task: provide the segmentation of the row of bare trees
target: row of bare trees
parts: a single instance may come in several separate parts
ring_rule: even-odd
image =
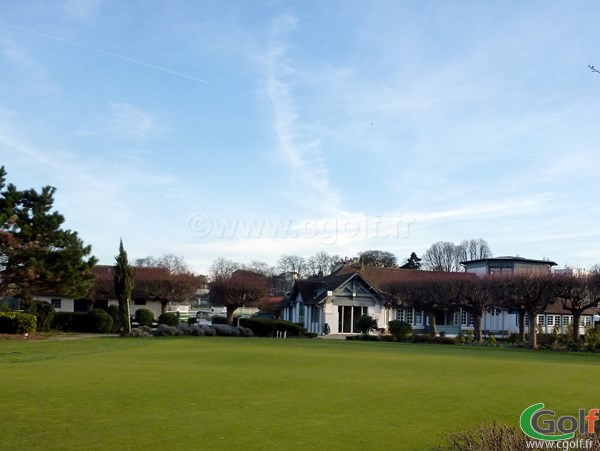
[[[474,321],[474,334],[477,341],[482,341],[482,316],[492,308],[503,308],[515,311],[519,314],[520,340],[525,341],[525,315],[529,316],[529,343],[532,348],[537,348],[536,321],[537,315],[543,313],[549,305],[557,303],[573,316],[573,341],[577,343],[580,339],[579,319],[586,309],[597,306],[600,300],[600,273],[593,273],[584,277],[578,277],[563,275],[518,275],[510,277],[491,276],[480,278],[466,274],[441,275],[430,280],[407,281],[391,283],[384,288],[389,306],[413,308],[424,311],[429,318],[430,332],[435,335],[435,314],[440,311],[452,311],[460,308],[472,314]]]
[[[479,238],[477,239],[464,240],[458,244],[446,241],[439,241],[433,244],[423,255],[423,265],[425,269],[433,271],[454,272],[464,271],[460,264],[462,261],[484,259],[492,256],[491,248],[485,239]]]

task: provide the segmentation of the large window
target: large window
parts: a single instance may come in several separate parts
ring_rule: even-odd
[[[423,325],[423,311],[419,310],[418,310],[416,311],[415,312],[415,324],[413,325]]]
[[[338,306],[338,333],[358,333],[360,332],[357,325],[358,321],[362,315],[368,315],[368,307],[354,306]]]
[[[52,304],[55,309],[61,309],[61,306],[62,302],[60,298],[54,298],[50,300]]]
[[[473,326],[474,322],[474,320],[473,315],[468,312],[463,310],[462,312],[461,310],[461,326]]]
[[[410,307],[406,309],[396,309],[396,320],[404,321],[412,325],[422,325],[423,321],[423,311],[416,311]]]

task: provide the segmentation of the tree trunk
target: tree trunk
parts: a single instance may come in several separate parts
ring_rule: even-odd
[[[473,314],[474,330],[474,338],[476,342],[481,343],[482,341],[482,314],[479,312]]]
[[[236,310],[237,310],[238,306],[236,305],[227,305],[226,308],[226,320],[228,325],[233,326],[233,315]]]
[[[577,310],[572,310],[571,312],[573,317],[572,338],[573,342],[575,343],[579,343],[580,339],[580,325],[579,323],[581,315],[581,312]]]
[[[525,340],[525,317],[526,313],[525,310],[520,309],[518,313],[519,317],[519,341],[524,342]]]
[[[434,311],[430,311],[429,313],[428,311],[429,325],[429,331],[431,335],[431,336],[435,337],[437,334],[436,322],[435,317],[435,313]]]
[[[529,314],[529,340],[530,346],[533,350],[537,348],[537,330],[536,332],[537,326],[537,314],[533,312],[528,312]]]
[[[167,313],[168,301],[166,302],[161,302],[161,314],[163,314]]]

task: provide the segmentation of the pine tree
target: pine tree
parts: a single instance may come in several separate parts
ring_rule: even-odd
[[[65,219],[61,214],[53,210],[55,187],[46,186],[39,192],[33,189],[21,191],[12,184],[6,185],[6,170],[0,166],[0,296],[10,294],[29,300],[37,293],[43,291],[53,291],[76,298],[87,296],[94,277],[91,271],[97,260],[91,254],[91,247],[83,244],[75,231],[61,229]]]
[[[130,314],[130,308],[131,294],[133,287],[133,273],[128,261],[128,257],[123,245],[122,239],[120,239],[119,254],[115,257],[116,261],[114,269],[114,275],[115,293],[119,304],[120,322],[123,335],[130,335],[131,331]]]

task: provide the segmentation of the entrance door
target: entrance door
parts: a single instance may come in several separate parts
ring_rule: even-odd
[[[338,306],[338,333],[358,333],[360,332],[357,325],[358,321],[362,315],[366,315],[369,307],[353,306]]]

